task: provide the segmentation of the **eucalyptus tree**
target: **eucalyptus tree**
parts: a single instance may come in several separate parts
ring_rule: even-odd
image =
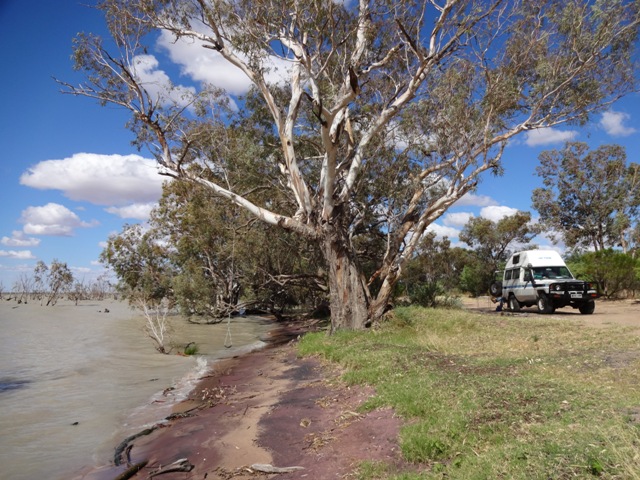
[[[636,163],[628,164],[625,149],[618,145],[603,145],[592,151],[586,143],[570,142],[561,150],[544,151],[539,157],[540,163],[536,171],[543,181],[543,187],[534,190],[532,196],[533,207],[540,213],[540,220],[551,230],[559,233],[567,246],[571,248],[591,248],[598,251],[611,247],[621,246],[625,252],[635,245],[640,227],[640,165]]]
[[[42,295],[46,295],[47,299],[46,306],[55,305],[63,293],[69,291],[73,284],[74,280],[73,275],[66,262],[60,262],[55,258],[48,267],[43,261],[38,261],[34,270],[34,274],[37,280],[36,281],[40,288],[43,288]]]
[[[635,87],[633,52],[638,30],[638,3],[620,0],[431,0],[337,2],[329,0],[105,0],[101,3],[112,38],[109,44],[90,34],[75,39],[74,54],[77,68],[86,72],[86,83],[62,86],[66,93],[96,98],[101,104],[116,104],[130,110],[137,143],[151,150],[165,176],[201,184],[261,220],[303,237],[322,249],[328,275],[332,328],[363,328],[382,316],[405,264],[415,250],[426,228],[457,200],[475,188],[483,171],[499,173],[506,143],[520,132],[572,122],[581,122]],[[250,81],[257,94],[253,108],[263,109],[263,121],[240,133],[255,140],[238,160],[230,152],[228,129],[238,110],[252,107],[243,101],[203,87],[197,92],[177,87],[162,93],[142,76],[142,64],[149,61],[150,44],[160,32],[200,49],[200,58],[208,56],[234,67]],[[371,275],[364,276],[358,245],[361,222],[378,226],[378,235],[384,235],[383,248]],[[241,188],[244,171],[264,173],[262,194]],[[286,65],[286,71],[273,83],[273,64]],[[271,200],[275,191],[286,194],[287,202]],[[184,102],[192,93],[198,98],[189,109]],[[268,134],[263,140],[255,132]]]
[[[540,227],[531,222],[531,216],[529,212],[518,211],[512,215],[506,216],[497,221],[481,217],[473,217],[467,222],[459,236],[460,240],[471,247],[470,261],[465,267],[462,277],[464,288],[474,295],[486,294],[494,280],[494,273],[510,256],[515,245],[519,245],[523,249],[531,248],[527,246],[540,231]]]
[[[121,233],[111,235],[107,241],[107,245],[100,255],[100,261],[112,269],[118,279],[117,290],[132,306],[139,306],[143,304],[152,307],[161,304],[165,299],[173,303],[174,296],[171,286],[171,281],[173,274],[173,268],[168,259],[167,246],[151,231],[145,231],[141,225],[125,225]]]
[[[209,322],[219,321],[230,313],[248,307],[263,308],[277,314],[289,306],[303,304],[313,306],[326,289],[326,278],[320,273],[321,263],[317,252],[302,242],[300,238],[283,230],[258,222],[243,209],[231,208],[221,198],[213,196],[210,190],[198,185],[191,185],[180,182],[166,182],[163,188],[163,195],[157,208],[153,210],[149,223],[154,235],[166,244],[167,261],[174,265],[171,282],[174,296],[183,313],[194,319],[200,317]]]
[[[478,257],[484,259],[491,271],[497,268],[500,262],[505,262],[512,253],[510,249],[516,244],[522,247],[530,243],[540,231],[540,227],[531,222],[531,216],[529,212],[519,211],[511,215],[506,216],[497,221],[481,217],[471,217],[459,235],[459,239],[471,247]]]

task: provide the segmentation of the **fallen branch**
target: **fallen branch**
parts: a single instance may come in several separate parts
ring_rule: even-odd
[[[153,477],[167,473],[174,472],[190,472],[195,466],[189,462],[187,458],[183,458],[163,467],[161,467],[157,470],[154,471],[149,474],[149,478],[153,478]]]
[[[299,466],[283,467],[275,467],[269,464],[252,464],[250,468],[255,471],[263,473],[290,473],[295,471],[304,470],[304,467]]]
[[[147,465],[148,461],[149,460],[145,460],[145,461],[135,464],[131,466],[126,470],[115,478],[114,480],[127,480],[131,478],[143,468]]]

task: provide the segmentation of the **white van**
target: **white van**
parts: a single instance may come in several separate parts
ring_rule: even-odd
[[[600,296],[595,284],[575,279],[558,253],[551,250],[529,250],[513,254],[507,263],[503,272],[501,282],[495,282],[491,287],[491,293],[495,296],[500,297],[512,311],[519,311],[521,306],[530,306],[537,305],[539,313],[553,313],[556,308],[564,307],[569,305],[578,309],[583,314],[592,314],[596,308],[594,300]]]

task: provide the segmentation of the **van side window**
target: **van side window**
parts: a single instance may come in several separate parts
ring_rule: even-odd
[[[506,270],[505,272],[504,279],[506,280],[510,280],[511,278],[511,270]]]
[[[515,265],[520,263],[519,256],[520,255],[514,255],[512,260],[512,264]]]

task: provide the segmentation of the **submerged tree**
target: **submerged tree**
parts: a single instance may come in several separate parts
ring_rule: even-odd
[[[581,122],[635,87],[632,54],[638,31],[638,3],[619,0],[433,0],[336,2],[329,0],[217,0],[106,0],[101,3],[114,43],[112,48],[93,35],[79,35],[74,44],[76,67],[86,72],[86,83],[76,86],[64,84],[64,92],[93,98],[129,109],[138,144],[149,148],[159,163],[161,174],[200,184],[263,221],[302,236],[322,249],[328,275],[332,328],[362,328],[382,316],[405,264],[417,247],[426,228],[461,197],[475,188],[483,171],[500,174],[503,151],[510,138],[522,132],[569,122]],[[163,92],[141,74],[150,59],[147,41],[159,30],[237,68],[253,83],[254,97],[234,100],[239,113],[228,107],[228,97],[205,87],[192,100],[193,109],[185,107],[191,90],[174,88]],[[365,279],[363,263],[371,258],[359,248],[362,234],[382,236],[382,249]],[[274,61],[287,66],[278,83],[272,82]],[[245,176],[262,177],[261,187],[246,188]],[[245,122],[247,111],[258,112],[254,122]]]

